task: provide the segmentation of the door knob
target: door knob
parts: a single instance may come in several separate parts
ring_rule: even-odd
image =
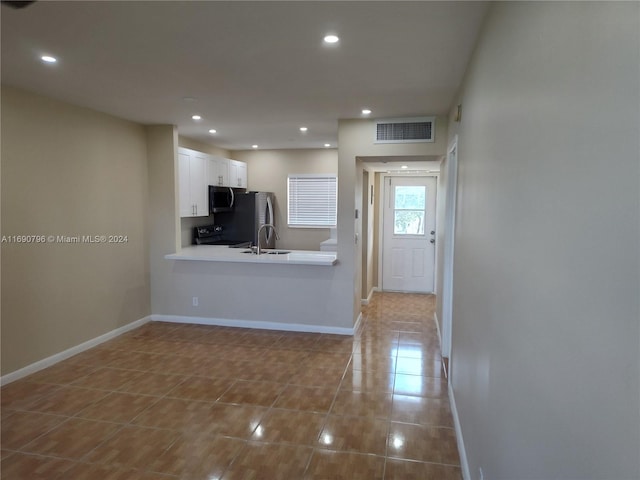
[[[432,235],[436,235],[434,234],[436,233],[435,230],[433,230],[429,233]]]
[[[431,239],[430,242],[431,244],[435,244],[435,239]]]

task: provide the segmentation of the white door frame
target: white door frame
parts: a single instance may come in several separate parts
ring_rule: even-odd
[[[411,177],[415,176],[426,177],[436,177],[436,185],[438,185],[439,173],[425,173],[405,175],[390,173],[384,173],[379,176],[379,197],[376,201],[376,205],[378,209],[378,259],[378,269],[376,282],[378,291],[382,291],[383,265],[383,259],[384,241],[383,237],[384,207],[384,192],[386,179],[390,177],[395,177],[404,176]],[[435,280],[437,277],[437,273],[439,266],[437,261],[438,253],[438,245],[436,241],[435,257],[434,260],[434,291],[435,289]],[[436,215],[436,227],[437,229],[437,202],[435,207]],[[438,200],[438,196],[436,193],[436,203]],[[436,237],[437,239],[437,230]]]
[[[443,268],[442,303],[442,356],[450,358],[451,351],[452,317],[453,269],[454,262],[455,228],[457,185],[458,136],[456,134],[447,151],[445,213],[444,211]]]

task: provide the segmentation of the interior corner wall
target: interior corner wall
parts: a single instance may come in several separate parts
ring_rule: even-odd
[[[150,315],[149,240],[147,221],[148,205],[147,157],[144,127],[131,122],[10,87],[2,86],[1,148],[2,174],[1,196],[3,237],[26,236],[43,236],[43,242],[17,243],[11,240],[2,243],[2,375],[7,374]],[[107,242],[88,243],[83,237],[107,236]],[[117,244],[108,242],[111,235],[122,236]]]
[[[177,251],[181,245],[180,219],[178,213],[178,184],[176,163],[178,143],[177,128],[172,125],[146,126],[146,137],[148,154],[149,188],[149,198],[150,248],[149,252],[151,285],[151,308],[153,313],[162,312],[166,302],[171,266],[164,256]]]
[[[640,129],[640,2],[499,2],[492,6],[468,69],[461,96],[462,120],[458,126],[458,187],[453,302],[451,381],[472,479],[478,479],[482,468],[485,480],[538,479],[628,480],[640,478],[640,304],[640,225],[640,174],[638,133]]]

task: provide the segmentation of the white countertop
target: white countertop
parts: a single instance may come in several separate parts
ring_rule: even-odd
[[[330,266],[337,264],[336,252],[293,250],[285,250],[291,252],[286,254],[270,254],[266,253],[259,255],[244,253],[249,249],[243,248],[230,248],[226,246],[199,245],[182,248],[178,253],[165,255],[165,259],[176,260],[203,261],[216,262],[245,263],[272,264],[307,265]],[[269,252],[266,248],[264,251]]]

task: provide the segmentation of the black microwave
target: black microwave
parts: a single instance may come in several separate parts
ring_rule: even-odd
[[[233,210],[235,197],[233,189],[229,187],[209,186],[209,214],[224,212],[229,212]]]

